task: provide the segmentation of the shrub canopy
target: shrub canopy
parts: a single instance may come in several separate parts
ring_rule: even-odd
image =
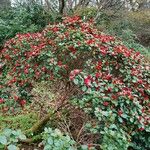
[[[137,52],[124,46],[120,40],[115,37],[105,34],[95,28],[92,19],[86,22],[76,15],[75,17],[65,17],[61,23],[49,25],[40,33],[36,33],[18,34],[13,38],[5,43],[4,48],[1,54],[1,80],[0,103],[11,106],[21,105],[23,107],[30,99],[30,92],[33,81],[61,79],[73,81],[82,91],[74,97],[74,102],[88,113],[92,115],[99,122],[103,122],[104,127],[107,127],[116,130],[119,126],[130,136],[136,131],[144,131],[149,132],[149,113],[150,107],[149,98],[150,94],[149,65],[144,62],[144,56]],[[13,87],[13,91],[10,91],[10,87]]]

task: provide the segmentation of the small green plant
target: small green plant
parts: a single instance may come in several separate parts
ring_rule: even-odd
[[[22,130],[15,130],[9,129],[5,129],[0,135],[0,148],[6,149],[7,148],[9,150],[18,150],[17,144],[19,140],[25,140],[26,138],[26,136],[20,131]]]
[[[43,133],[43,138],[44,150],[74,150],[76,149],[72,146],[76,143],[67,135],[63,135],[63,133],[58,129],[53,130],[50,128],[45,128],[44,132]]]
[[[112,124],[110,128],[106,128],[105,126],[104,131],[101,132],[102,135],[104,135],[103,140],[101,145],[101,149],[104,150],[127,150],[129,146],[129,142],[126,134],[122,129],[117,128],[117,126],[113,124]]]

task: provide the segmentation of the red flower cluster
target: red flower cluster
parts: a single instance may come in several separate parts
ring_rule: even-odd
[[[83,70],[75,69],[71,71],[70,74],[70,78],[69,76],[70,80],[73,80],[74,79],[76,75],[77,75]]]

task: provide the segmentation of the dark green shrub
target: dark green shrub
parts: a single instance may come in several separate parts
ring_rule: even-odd
[[[4,42],[4,41],[15,36],[18,32],[19,33],[36,32],[39,31],[49,23],[54,21],[52,15],[41,6],[37,4],[33,4],[29,6],[20,6],[12,8],[11,8],[8,10],[2,10],[0,13],[0,45],[1,47]]]

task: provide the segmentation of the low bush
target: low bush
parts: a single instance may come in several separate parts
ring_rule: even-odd
[[[92,21],[84,22],[80,17],[75,16],[75,17],[65,17],[62,22],[57,24],[47,26],[41,33],[25,34],[19,34],[14,38],[6,42],[1,54],[1,79],[1,99],[0,103],[7,106],[7,110],[11,106],[16,108],[18,106],[24,107],[23,106],[30,101],[30,92],[32,88],[32,81],[36,82],[44,80],[64,80],[65,83],[72,82],[81,90],[73,97],[73,102],[94,118],[99,127],[96,131],[102,137],[99,141],[102,149],[110,149],[111,144],[106,146],[106,142],[114,143],[114,149],[127,149],[134,141],[134,136],[138,133],[147,133],[142,136],[144,136],[150,132],[149,125],[149,109],[150,105],[149,100],[150,92],[149,69],[149,64],[144,63],[144,56],[137,52],[132,48],[128,48],[117,38],[103,33],[97,30]],[[1,109],[6,111],[6,106]],[[91,124],[92,129],[95,125]],[[110,135],[113,139],[109,138]]]

